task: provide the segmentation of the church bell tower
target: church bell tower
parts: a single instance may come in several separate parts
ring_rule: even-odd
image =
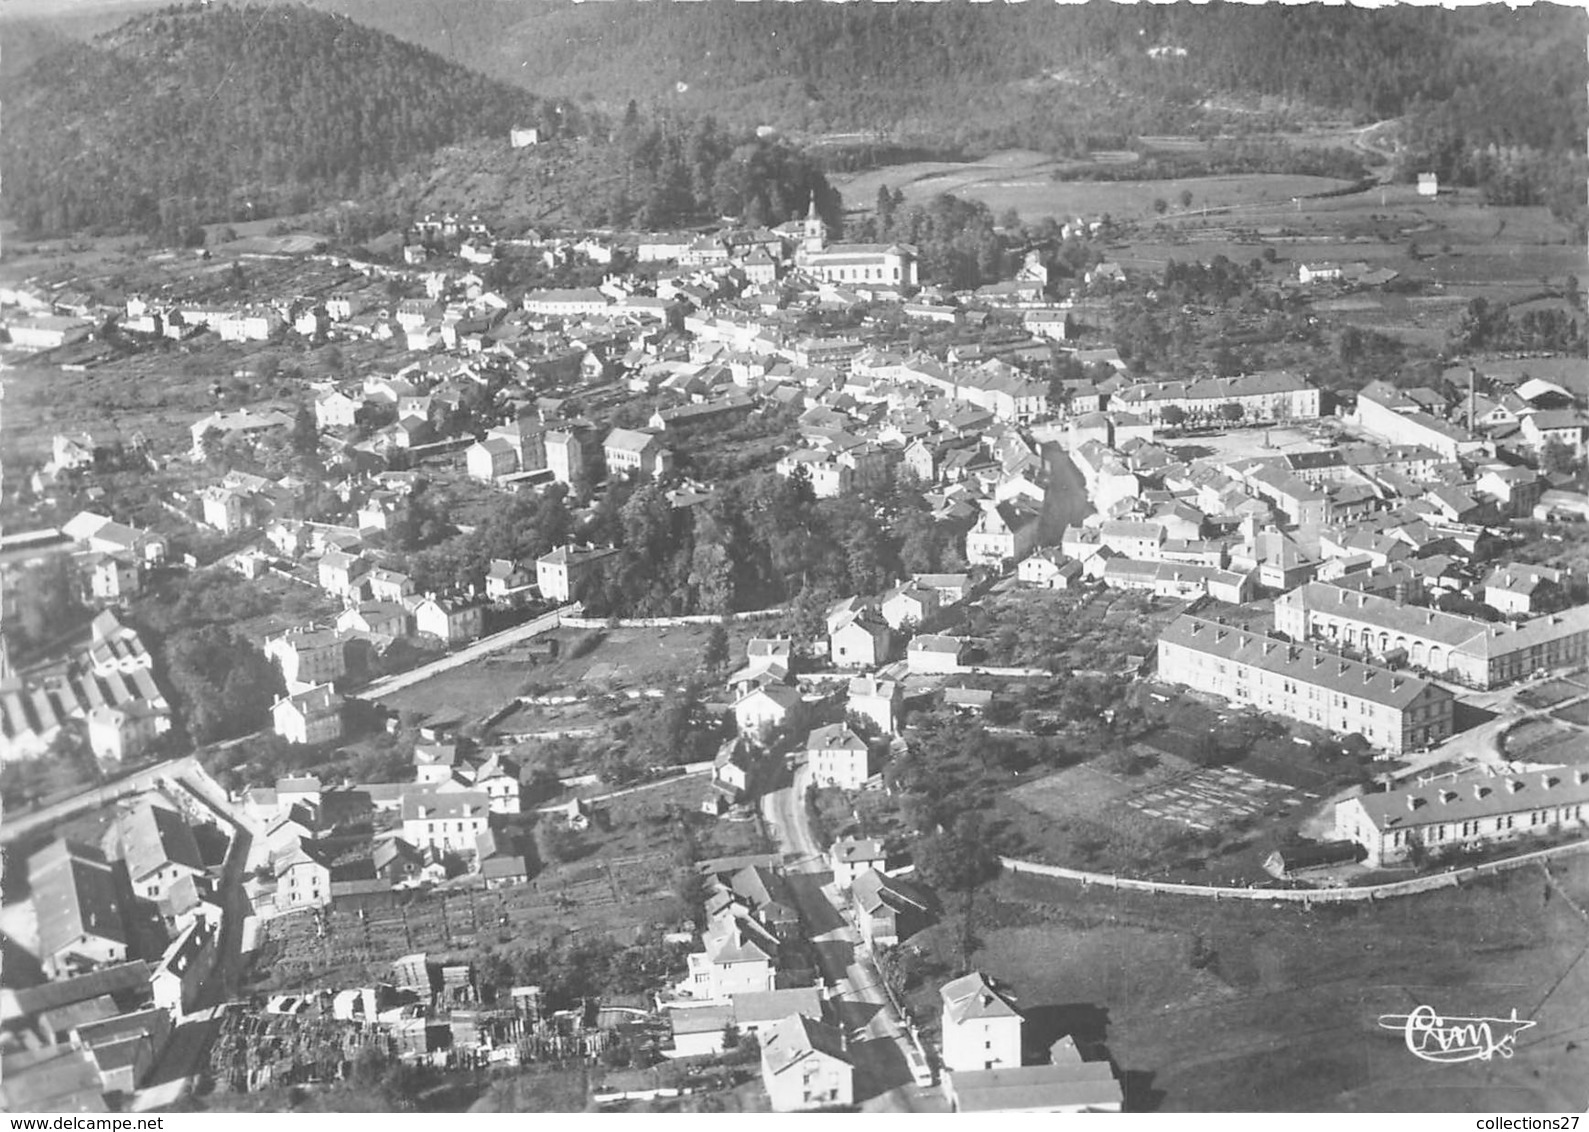
[[[826,246],[826,234],[824,224],[818,213],[814,190],[812,191],[807,216],[804,223],[803,251],[809,254],[822,252]]]

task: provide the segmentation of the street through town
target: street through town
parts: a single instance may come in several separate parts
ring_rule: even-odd
[[[837,990],[833,1007],[851,1042],[850,1050],[857,1070],[857,1098],[864,1098],[912,1083],[925,1068],[882,986],[879,972],[841,894],[833,886],[825,857],[812,832],[805,799],[812,777],[803,755],[793,773],[792,784],[763,796],[763,814],[777,839],[799,908],[802,924],[815,951],[824,981]]]

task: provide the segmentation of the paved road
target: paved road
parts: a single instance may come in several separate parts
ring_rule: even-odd
[[[811,781],[811,770],[803,760],[796,766],[791,785],[763,796],[763,813],[769,826],[774,830],[785,857],[785,871],[806,873],[822,871],[826,863],[811,831],[804,798]]]
[[[563,616],[577,616],[583,607],[575,603],[551,611],[535,619],[480,639],[453,653],[415,669],[379,679],[354,693],[360,700],[373,701],[480,658],[513,646],[558,627]]]
[[[811,781],[810,767],[802,760],[795,769],[791,785],[763,797],[763,813],[778,840],[805,928],[826,981],[838,989],[835,1007],[851,1036],[852,1050],[860,1075],[857,1097],[872,1096],[915,1081],[910,1066],[911,1049],[908,1036],[880,984],[880,978],[854,924],[843,913],[840,898],[826,882],[827,862],[812,833],[804,798]]]
[[[1045,545],[1058,545],[1066,526],[1077,525],[1094,510],[1087,497],[1085,480],[1066,452],[1063,445],[1056,441],[1043,445],[1043,457],[1047,465],[1048,476],[1039,528],[1039,543]]]

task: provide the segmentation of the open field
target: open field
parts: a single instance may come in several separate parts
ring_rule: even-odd
[[[1276,174],[1251,174],[1154,181],[1056,181],[1053,175],[1078,164],[1057,161],[1043,154],[1010,150],[970,163],[920,162],[891,166],[833,179],[851,205],[870,207],[881,185],[902,190],[909,203],[922,203],[943,192],[984,203],[996,214],[1013,207],[1025,221],[1035,221],[1049,215],[1057,219],[1108,213],[1118,220],[1145,220],[1155,217],[1154,200],[1161,198],[1179,210],[1178,199],[1183,190],[1192,192],[1192,211],[1213,207],[1248,207],[1346,187],[1349,182],[1329,178]]]
[[[445,709],[476,718],[488,715],[515,697],[548,690],[594,694],[638,688],[674,689],[699,667],[710,625],[663,628],[561,629],[537,638],[537,642],[557,641],[557,659],[532,661],[525,649],[511,649],[461,666],[383,697],[383,702],[397,710],[429,713]],[[749,637],[759,630],[749,624],[729,625],[731,663],[740,663]],[[589,726],[593,723],[586,714],[570,719],[566,710],[559,710],[557,722],[548,722],[548,731]],[[552,709],[535,709],[536,716]]]
[[[1589,1099],[1589,964],[1584,963],[1583,921],[1537,871],[1524,871],[1464,888],[1370,905],[1318,910],[1084,890],[1028,876],[1000,879],[979,911],[973,965],[1008,984],[1028,1016],[1033,1047],[1071,1031],[1081,1043],[1101,1042],[1125,1079],[1128,1109],[1178,1111],[1419,1111],[1582,1110]],[[1515,1058],[1439,1067],[1414,1060],[1397,1035],[1376,1026],[1380,1014],[1403,1013],[1421,1002],[1451,1014],[1518,1016],[1537,1024],[1520,1035]],[[1589,860],[1554,865],[1560,889],[1581,894],[1589,883]],[[954,951],[954,929],[947,925],[915,937],[914,944],[946,960]],[[937,1010],[931,981],[911,995],[929,1015]]]
[[[383,697],[381,703],[400,712],[413,712],[427,715],[443,711],[473,720],[487,716],[524,691],[527,680],[535,665],[520,650],[510,649],[452,669]]]

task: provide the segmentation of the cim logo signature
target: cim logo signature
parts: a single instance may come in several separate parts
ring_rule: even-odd
[[[1421,1005],[1406,1015],[1388,1014],[1378,1017],[1379,1028],[1401,1032],[1407,1049],[1417,1058],[1434,1063],[1456,1063],[1470,1061],[1489,1061],[1497,1055],[1509,1059],[1514,1055],[1516,1038],[1519,1033],[1536,1025],[1534,1021],[1518,1019],[1515,1007],[1509,1018],[1442,1016],[1429,1006]]]

